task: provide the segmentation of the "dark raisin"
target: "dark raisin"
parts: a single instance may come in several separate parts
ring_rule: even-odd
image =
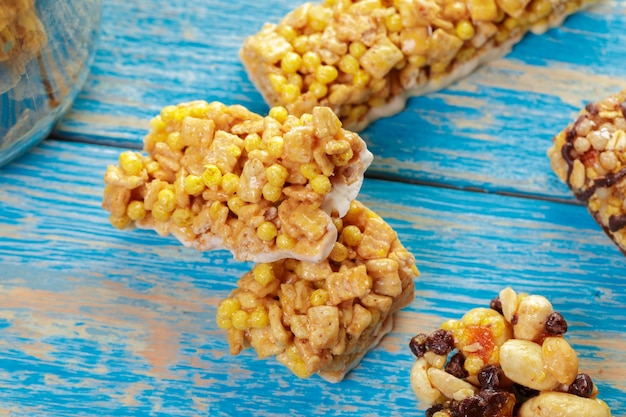
[[[615,232],[616,232],[620,230],[625,227],[626,227],[626,215],[621,215],[617,216],[612,214],[609,218],[609,222],[608,227],[610,231]]]
[[[620,103],[619,107],[623,117],[626,119],[626,101],[621,103]]]
[[[504,391],[497,390],[491,389],[482,389],[475,395],[477,395],[485,400],[485,401],[490,402],[490,401],[497,402],[501,402],[498,398],[500,397],[499,393],[504,393]]]
[[[520,396],[526,398],[530,398],[535,396],[539,394],[539,391],[537,390],[532,389],[519,384],[514,384],[515,389]]]
[[[514,314],[511,319],[511,323],[512,325],[516,325],[518,321],[518,315],[516,314]]]
[[[502,378],[502,372],[500,368],[496,366],[492,365],[487,365],[480,370],[477,376],[479,383],[482,388],[489,389],[496,389],[500,387]]]
[[[432,417],[435,413],[444,409],[444,407],[442,404],[438,404],[431,407],[426,410],[425,415],[427,417]]]
[[[447,331],[442,329],[438,329],[428,336],[426,340],[426,345],[428,349],[436,354],[441,355],[445,355],[449,353],[454,347],[454,339],[451,333]]]
[[[598,113],[598,108],[595,103],[589,103],[585,106],[585,110],[590,114],[593,115],[597,115]]]
[[[423,334],[419,334],[413,337],[409,343],[409,346],[413,354],[417,357],[422,357],[426,353],[428,349],[425,343],[428,335]]]
[[[485,417],[485,412],[487,408],[487,404],[485,400],[479,396],[475,395],[467,398],[455,404],[455,406],[451,409],[453,416],[458,417]]]
[[[552,312],[548,317],[545,324],[545,331],[553,335],[561,335],[566,333],[568,329],[567,322],[561,314],[557,312]]]
[[[501,416],[508,415],[512,411],[516,401],[514,394],[503,391],[487,389],[479,391],[479,396],[484,399],[487,405],[487,408],[485,416]]]
[[[500,314],[503,314],[501,301],[499,297],[500,296],[496,296],[490,303],[490,308],[496,311]]]
[[[593,384],[592,380],[589,375],[582,373],[577,375],[573,383],[569,386],[568,393],[576,395],[582,397],[588,398],[592,394],[593,388]]]
[[[464,366],[465,356],[460,352],[458,352],[452,356],[447,364],[446,363],[445,370],[446,372],[458,378],[462,379],[468,377],[469,373],[465,370]]]

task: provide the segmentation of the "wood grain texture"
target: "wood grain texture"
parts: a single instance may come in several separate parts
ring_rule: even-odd
[[[233,261],[226,251],[200,253],[148,231],[119,231],[108,225],[107,214],[100,206],[105,166],[116,161],[121,148],[48,140],[25,157],[0,170],[0,415],[12,416],[248,416],[392,416],[422,415],[409,386],[408,373],[413,360],[407,343],[414,334],[433,330],[445,319],[456,318],[474,306],[485,306],[502,287],[510,285],[517,290],[546,295],[570,323],[568,338],[581,356],[581,367],[591,375],[616,416],[626,414],[626,365],[624,358],[626,315],[626,261],[581,206],[561,203],[367,179],[359,199],[380,214],[396,229],[403,243],[416,256],[421,273],[414,302],[398,314],[394,331],[340,384],[329,384],[316,377],[300,381],[273,359],[258,360],[250,350],[236,357],[229,356],[225,335],[215,326],[215,307],[250,265]]]
[[[626,16],[626,0],[604,2],[567,20],[563,26],[540,36],[528,35],[506,58],[494,61],[449,88],[427,96],[411,99],[406,110],[400,114],[374,123],[362,133],[377,158],[367,175],[409,181],[441,184],[458,188],[478,188],[492,192],[509,193],[572,200],[571,192],[553,175],[545,154],[553,136],[570,122],[584,105],[626,87],[626,79],[623,72]],[[153,0],[138,2],[111,0],[104,4],[101,42],[91,78],[69,115],[56,129],[57,137],[140,148],[150,119],[165,105],[197,99],[218,100],[231,104],[242,104],[259,113],[267,113],[267,107],[247,77],[238,58],[238,51],[245,37],[257,32],[265,21],[275,22],[299,4],[300,0],[278,0],[268,9],[264,3],[248,0],[224,2],[214,0],[202,2]]]

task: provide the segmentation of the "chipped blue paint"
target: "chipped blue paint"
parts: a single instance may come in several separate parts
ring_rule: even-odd
[[[225,251],[202,253],[181,247],[175,240],[141,230],[121,232],[111,227],[99,203],[103,185],[101,176],[107,164],[115,162],[121,148],[49,140],[22,159],[2,169],[0,176],[0,261],[2,265],[0,292],[1,345],[0,362],[0,410],[11,410],[11,416],[120,415],[140,416],[243,415],[273,416],[421,415],[407,379],[412,359],[407,343],[415,333],[433,330],[443,319],[456,318],[473,306],[484,305],[504,286],[513,285],[517,290],[545,294],[570,322],[569,340],[581,354],[581,366],[591,373],[616,415],[626,412],[622,399],[626,366],[622,361],[626,318],[626,261],[581,206],[569,204],[368,179],[359,198],[386,219],[396,229],[407,248],[416,255],[421,273],[415,301],[397,315],[396,328],[341,384],[327,384],[320,379],[298,380],[272,358],[260,360],[250,351],[230,357],[224,334],[214,324],[215,307],[250,265],[234,262]]]

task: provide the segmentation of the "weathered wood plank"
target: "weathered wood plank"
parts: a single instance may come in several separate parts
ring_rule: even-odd
[[[434,330],[443,319],[456,318],[472,306],[485,305],[504,286],[548,296],[570,323],[569,339],[581,356],[581,366],[592,375],[616,416],[625,414],[626,366],[624,362],[626,290],[626,261],[581,206],[367,179],[360,199],[382,215],[398,232],[404,244],[416,255],[421,272],[415,301],[398,315],[395,329],[341,384],[328,384],[317,378],[300,381],[272,359],[257,360],[251,351],[234,358],[229,355],[225,338],[214,322],[215,306],[250,265],[234,262],[226,252],[199,253],[148,231],[119,232],[108,224],[107,214],[100,207],[105,165],[115,162],[120,149],[48,140],[24,158],[0,170],[0,408],[0,416],[71,416],[246,415],[264,416],[419,415],[407,376],[413,359],[407,345],[414,333]]]
[[[448,89],[410,101],[406,111],[394,117],[378,121],[363,132],[376,158],[369,175],[421,182],[440,183],[455,187],[473,187],[495,192],[515,193],[571,200],[570,192],[551,171],[545,154],[553,135],[565,126],[585,103],[626,87],[626,78],[623,73],[626,15],[626,0],[612,0],[569,18],[562,27],[540,36],[529,35],[505,58],[493,62]],[[128,147],[140,147],[150,119],[165,105],[196,99],[220,100],[230,104],[240,103],[257,112],[266,113],[267,107],[248,79],[238,58],[238,50],[244,38],[258,31],[265,21],[275,22],[302,2],[295,0],[273,1],[272,7],[250,0],[234,2],[171,2],[152,0],[138,3],[115,0],[104,3],[102,36],[92,76],[66,119],[60,123],[55,133],[59,137],[93,141]]]

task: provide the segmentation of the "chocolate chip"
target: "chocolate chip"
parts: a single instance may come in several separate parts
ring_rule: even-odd
[[[454,339],[451,333],[447,331],[442,329],[438,329],[428,336],[426,340],[426,345],[428,349],[436,354],[441,355],[445,355],[449,353],[454,347]]]
[[[445,367],[445,371],[450,374],[458,378],[462,379],[468,377],[469,373],[465,370],[464,366],[465,356],[460,352],[455,353],[450,359],[448,363]]]
[[[545,324],[545,329],[547,333],[554,335],[561,335],[566,333],[568,329],[568,326],[566,321],[560,313],[556,312],[552,312],[548,317]]]
[[[438,404],[431,407],[426,410],[425,415],[427,417],[433,417],[433,416],[435,413],[444,409],[444,407],[442,404]]]
[[[415,356],[419,358],[423,356],[428,350],[428,349],[425,343],[427,338],[427,334],[418,334],[410,340],[409,345],[412,352]]]
[[[452,415],[455,417],[485,417],[485,412],[487,408],[487,404],[485,400],[479,396],[475,395],[467,398],[455,404],[451,408]]]
[[[496,296],[490,303],[490,308],[496,311],[500,314],[503,314],[501,301],[499,297],[500,296]]]
[[[582,397],[588,398],[592,394],[593,388],[593,384],[592,380],[589,375],[583,373],[577,375],[573,383],[569,386],[568,393],[576,395]]]
[[[500,387],[502,378],[502,372],[500,368],[496,366],[492,365],[487,365],[480,370],[477,375],[480,386],[485,389],[496,389]]]

